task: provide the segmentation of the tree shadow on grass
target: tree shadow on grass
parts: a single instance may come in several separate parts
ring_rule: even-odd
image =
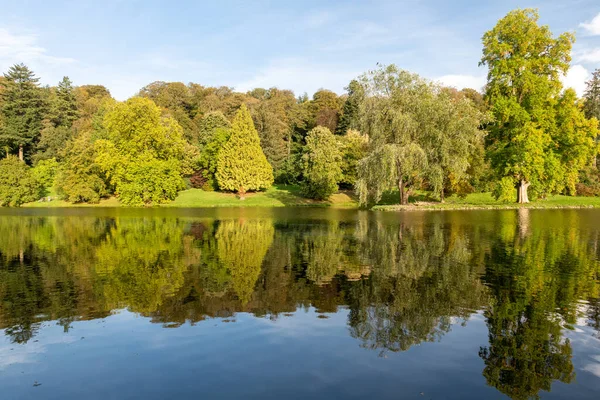
[[[342,203],[356,201],[356,199],[352,192],[344,191],[339,192],[331,196],[329,200],[321,201],[306,198],[302,196],[300,187],[295,185],[274,185],[275,190],[266,192],[265,196],[279,201],[286,206],[294,207],[301,206],[330,207]]]
[[[400,203],[399,190],[384,192],[381,199],[376,205],[399,205]],[[422,191],[411,194],[409,197],[409,204],[412,204],[422,202],[434,202],[438,203],[439,199],[432,196],[432,194],[428,192],[420,192]]]

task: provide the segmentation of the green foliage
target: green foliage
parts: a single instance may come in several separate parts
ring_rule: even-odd
[[[48,189],[53,187],[56,175],[59,168],[59,164],[55,158],[50,159],[42,160],[36,163],[36,165],[32,168],[31,172],[33,176],[43,187]]]
[[[217,111],[215,112],[210,112],[203,116],[197,124],[198,126],[198,145],[203,146],[214,140],[213,137],[218,129],[227,129],[231,127],[231,124],[223,114],[221,111]]]
[[[70,128],[75,120],[79,117],[79,112],[77,108],[77,102],[72,84],[69,78],[65,76],[59,83],[57,88],[56,88],[54,97],[51,102],[50,107],[51,120],[56,127],[63,127]]]
[[[165,203],[175,198],[178,191],[186,187],[182,178],[184,171],[183,159],[186,147],[181,128],[173,118],[161,116],[161,111],[151,100],[137,97],[118,104],[106,114],[103,121],[107,138],[95,141],[96,161],[115,187],[115,192],[123,204],[134,206]]]
[[[96,161],[97,153],[95,149],[95,142],[99,139],[106,138],[106,132],[103,125],[104,116],[114,108],[115,102],[110,97],[106,97],[106,91],[101,87],[84,87],[84,92],[80,94],[84,107],[86,115],[75,123],[79,125],[77,129],[78,133],[66,143],[64,151],[60,153],[64,156],[55,180],[55,185],[58,195],[63,199],[72,203],[98,203],[100,199],[109,195],[112,191],[107,177]]]
[[[360,134],[360,132],[351,129],[346,131],[345,135],[339,139],[342,154],[341,161],[341,165],[342,178],[339,183],[342,186],[349,189],[354,187],[356,183],[358,175],[358,166],[361,159],[366,155],[368,142],[366,138]]]
[[[32,157],[35,162],[42,160],[55,159],[62,161],[64,151],[68,141],[72,138],[72,133],[71,129],[64,126],[56,127],[50,123],[45,125],[41,132],[40,139],[36,147],[36,152]]]
[[[367,155],[360,163],[357,185],[361,206],[377,203],[385,191],[400,190],[400,204],[407,204],[410,192],[426,181],[436,194],[442,195],[445,182],[452,181],[459,182],[467,178],[473,155],[480,147],[484,135],[479,128],[485,116],[467,99],[455,100],[439,87],[414,74],[400,70],[395,65],[383,67],[364,75],[360,79],[366,94],[360,108],[361,132],[369,138],[369,147]]]
[[[588,165],[592,159],[595,159],[598,152],[598,146],[596,142],[596,138],[598,133],[598,121],[596,118],[586,119],[583,110],[583,104],[577,100],[576,92],[572,89],[568,89],[562,95],[558,101],[556,108],[556,130],[553,135],[553,140],[557,147],[556,151],[562,167],[563,180],[562,184],[565,188],[568,195],[576,195],[576,185],[579,179],[579,171]]]
[[[319,126],[310,131],[306,139],[306,144],[302,158],[302,171],[303,175],[302,188],[303,195],[307,197],[319,200],[323,200],[327,198],[338,190],[338,183],[343,177],[340,165],[342,161],[339,143],[336,138],[328,128]]]
[[[494,189],[493,194],[494,198],[498,201],[505,203],[515,202],[515,183],[513,179],[509,177],[504,177],[497,183]]]
[[[292,124],[295,117],[294,112],[296,105],[296,100],[293,93],[290,91],[272,88],[264,91],[256,90],[250,93],[251,95],[259,100],[258,104],[249,103],[251,114],[260,139],[262,149],[268,161],[273,168],[275,179],[278,180],[284,164],[289,155],[291,149],[292,131]]]
[[[42,189],[39,183],[33,175],[30,168],[16,157],[10,155],[0,161],[0,206],[6,206],[17,207],[24,203],[31,202],[39,199]]]
[[[336,132],[341,110],[341,101],[337,94],[329,90],[321,89],[313,94],[313,99],[309,106],[311,110],[314,126],[322,126],[327,128],[332,132]]]
[[[363,101],[364,91],[360,83],[356,80],[352,80],[346,89],[348,94],[343,106],[342,112],[335,133],[338,135],[345,135],[350,130],[358,130],[360,127],[359,112],[360,114],[360,103]]]
[[[596,69],[592,74],[591,78],[586,82],[586,88],[584,96],[584,110],[586,117],[590,119],[593,118],[600,120],[600,69]]]
[[[230,137],[219,152],[217,162],[217,170],[216,177],[220,190],[236,191],[242,195],[247,191],[254,191],[268,188],[274,182],[272,167],[268,162],[260,146],[260,140],[247,107],[243,104],[235,117],[232,125]]]
[[[194,144],[198,143],[199,135],[198,128],[193,120],[194,115],[193,111],[192,94],[189,88],[184,84],[180,82],[168,82],[156,81],[142,88],[139,93],[139,96],[147,98],[163,109],[165,115],[174,118],[183,129],[183,137],[190,142]]]
[[[35,77],[34,73],[23,64],[16,64],[9,68],[8,72],[4,75],[2,95],[2,107],[0,111],[2,118],[2,130],[0,134],[0,144],[14,149],[19,148],[20,153],[24,152],[28,155],[38,139],[42,126],[45,109],[45,104],[42,92],[38,85],[39,78]]]
[[[230,129],[226,128],[216,128],[212,133],[210,137],[203,146],[200,155],[198,164],[201,169],[202,174],[206,180],[206,183],[201,188],[205,190],[216,190],[219,188],[217,182],[216,177],[219,153],[225,144],[229,139],[230,135]]]

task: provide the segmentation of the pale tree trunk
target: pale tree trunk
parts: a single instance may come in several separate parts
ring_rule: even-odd
[[[531,184],[523,179],[519,182],[518,191],[517,202],[520,204],[530,203],[529,202],[527,190],[530,185]]]
[[[22,161],[24,161],[24,158],[23,145],[19,145],[19,159]]]
[[[520,237],[523,238],[529,233],[530,227],[530,219],[529,208],[519,208],[518,211],[518,222]]]
[[[238,195],[240,200],[245,200],[245,197],[246,191],[244,187],[240,187],[238,190]]]
[[[443,203],[445,202],[445,196],[444,189],[442,186],[440,193],[440,202]]]

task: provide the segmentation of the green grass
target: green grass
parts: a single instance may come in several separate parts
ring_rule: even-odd
[[[213,192],[208,192],[197,189],[191,189],[180,192],[175,200],[160,207],[198,208],[203,207],[296,207],[300,206],[346,208],[358,208],[356,196],[351,191],[343,191],[332,195],[328,201],[316,201],[301,197],[299,186],[287,185],[276,185],[263,192],[253,193],[247,193],[245,200],[240,200],[237,195],[231,193]],[[474,193],[462,198],[451,196],[442,204],[425,191],[418,191],[410,197],[410,204],[405,206],[398,205],[398,192],[385,193],[379,205],[375,206],[374,210],[434,210],[457,209],[508,209],[524,207],[531,208],[573,208],[600,207],[600,197],[574,197],[558,195],[549,196],[547,199],[534,201],[524,205],[513,203],[502,203],[495,200],[490,193]],[[101,200],[99,204],[72,204],[62,200],[41,201],[25,204],[24,207],[120,207],[121,205],[116,197]],[[55,196],[52,192],[47,196]]]
[[[496,209],[531,208],[600,208],[600,197],[575,197],[559,195],[552,195],[545,199],[540,199],[526,204],[508,203],[503,203],[496,200],[492,197],[491,193],[487,192],[485,193],[476,193],[470,194],[463,198],[456,196],[452,196],[446,199],[444,203],[431,199],[426,193],[417,193],[409,205],[403,206],[396,204],[384,204],[374,207],[374,209],[385,210],[412,210],[416,209],[431,210],[456,209]]]
[[[300,187],[290,185],[276,185],[265,191],[246,194],[245,199],[241,201],[236,194],[219,192],[210,192],[197,189],[190,189],[180,192],[175,200],[161,207],[169,207],[189,208],[198,207],[295,207],[300,206],[350,208],[354,208],[359,205],[351,192],[340,192],[333,195],[326,201],[319,201],[303,198],[300,194]],[[99,204],[74,204],[61,200],[54,200],[46,202],[39,201],[22,205],[26,207],[117,207],[122,206],[116,197],[101,200]]]

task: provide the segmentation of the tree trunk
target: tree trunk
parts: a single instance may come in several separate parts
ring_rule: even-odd
[[[440,202],[443,203],[445,202],[445,198],[444,189],[442,186],[440,194]]]
[[[399,182],[399,188],[400,204],[403,205],[407,205],[408,203],[408,192],[405,187],[406,186],[402,179],[400,179]]]
[[[517,200],[519,204],[522,204],[529,203],[528,195],[527,191],[529,186],[530,186],[530,183],[522,179],[519,183]]]
[[[238,196],[240,200],[245,200],[245,197],[246,191],[244,187],[240,187],[238,190]]]
[[[19,158],[21,161],[25,161],[24,160],[23,145],[19,145]]]

